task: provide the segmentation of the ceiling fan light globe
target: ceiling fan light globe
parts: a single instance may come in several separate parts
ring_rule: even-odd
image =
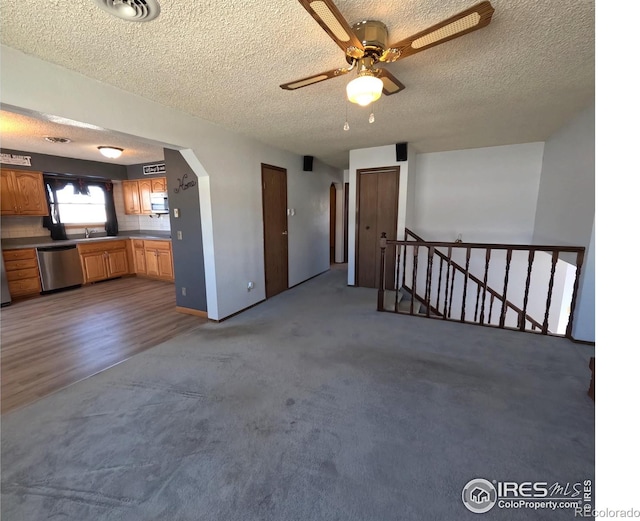
[[[369,75],[361,75],[350,82],[347,86],[347,96],[350,102],[355,103],[361,106],[366,106],[380,98],[382,93],[383,83],[379,78]]]

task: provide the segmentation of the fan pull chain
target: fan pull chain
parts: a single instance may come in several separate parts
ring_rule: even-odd
[[[348,131],[350,128],[348,121],[348,103],[346,103],[345,106],[345,122],[343,128],[344,131]]]

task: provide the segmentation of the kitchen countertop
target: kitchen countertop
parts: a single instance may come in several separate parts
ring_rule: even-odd
[[[99,234],[93,237],[85,238],[84,235],[69,235],[68,240],[53,240],[49,237],[45,236],[4,239],[1,242],[2,250],[8,250],[26,248],[34,248],[52,246],[60,246],[90,242],[110,240],[142,239],[151,240],[171,240],[170,232],[156,231],[124,231],[116,236],[107,236],[103,234]]]

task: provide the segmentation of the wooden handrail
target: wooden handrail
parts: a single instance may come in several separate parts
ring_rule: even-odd
[[[493,308],[495,298],[501,303],[500,310],[499,327],[504,328],[507,309],[514,311],[518,318],[518,329],[524,330],[526,322],[530,323],[533,330],[538,329],[544,334],[548,334],[548,314],[556,264],[561,252],[576,253],[576,270],[570,314],[565,336],[570,336],[581,268],[584,257],[585,248],[574,246],[542,245],[510,244],[446,242],[439,241],[427,241],[405,227],[405,241],[385,239],[383,246],[396,248],[398,263],[400,258],[400,247],[405,247],[403,265],[406,266],[406,246],[414,247],[413,289],[406,287],[406,273],[403,269],[403,284],[396,280],[396,284],[413,293],[411,297],[425,305],[428,317],[433,310],[444,319],[452,311],[446,309],[449,279],[454,280],[454,276],[449,273],[451,267],[456,272],[463,274],[465,279],[463,302],[466,302],[467,283],[470,278],[477,286],[476,301],[482,291],[482,309],[476,309],[475,322],[479,311],[481,325],[485,320],[485,304],[486,294],[490,296],[489,317]],[[547,298],[547,307],[543,324],[526,313],[532,258],[538,250],[552,255],[552,269]],[[523,310],[505,297],[509,280],[509,267],[513,251],[529,251],[529,262]],[[430,305],[431,271],[432,258],[434,253],[440,258],[440,277],[442,277],[443,262],[447,264],[446,271],[445,308],[442,314]],[[507,264],[504,281],[504,295],[487,285],[486,277],[492,250],[507,250]],[[429,254],[429,268],[427,271],[426,292],[425,299],[416,294],[415,280],[417,263],[415,258],[419,247],[427,247]],[[484,281],[469,272],[469,258],[471,249],[486,249],[485,272]],[[466,268],[451,259],[452,248],[467,248]],[[442,248],[447,250],[448,255],[436,249]],[[438,302],[439,298],[440,285],[438,282]],[[464,323],[464,308],[461,317]],[[413,300],[410,313],[413,314]]]
[[[387,239],[387,245],[411,246],[415,245],[429,247],[441,247],[445,248],[450,246],[459,248],[466,247],[478,249],[506,250],[511,249],[515,251],[527,251],[531,250],[538,251],[551,252],[556,251],[560,252],[579,253],[584,252],[584,247],[548,245],[536,245],[514,244],[475,243],[437,242],[439,241],[407,241],[391,240]]]
[[[533,327],[543,330],[543,325],[526,313],[523,314],[523,310],[514,304],[484,282],[472,274],[464,268],[441,252],[434,249],[435,252],[441,259],[446,260],[459,272],[463,274],[477,284],[491,295],[516,313],[518,316],[519,323],[523,323],[522,318],[531,323]],[[410,230],[405,228],[405,235],[414,237],[417,241],[407,241],[413,245],[417,243],[431,244],[421,238],[416,234]],[[472,247],[470,243],[464,243],[464,246],[461,246],[461,243],[453,243],[458,247],[465,247],[469,252]],[[501,312],[501,324],[504,325],[504,316]],[[498,249],[498,245],[491,244],[492,249]],[[392,244],[395,241],[387,241]]]

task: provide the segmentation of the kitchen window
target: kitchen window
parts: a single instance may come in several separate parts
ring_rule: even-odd
[[[72,227],[83,227],[87,225],[104,225],[107,236],[114,236],[118,234],[118,226],[113,195],[113,184],[109,181],[100,181],[92,179],[50,175],[45,175],[44,180],[49,209],[49,215],[43,218],[43,227],[50,229],[52,240],[67,240],[65,225]]]
[[[63,189],[57,190],[57,200],[60,222],[64,224],[103,224],[107,221],[105,203],[105,192],[101,187],[89,185],[86,194],[78,193],[78,190],[71,184],[67,184]]]

